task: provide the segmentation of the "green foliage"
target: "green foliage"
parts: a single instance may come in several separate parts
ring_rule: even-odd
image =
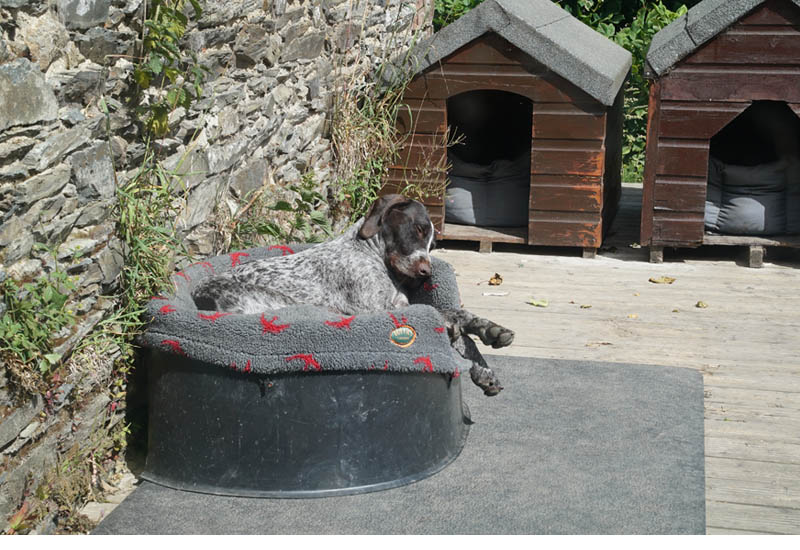
[[[270,204],[258,201],[258,195],[250,204],[256,208],[251,211],[244,211],[238,220],[234,220],[233,228],[232,243],[235,248],[247,248],[261,244],[285,244],[295,242],[319,242],[333,234],[330,222],[324,207],[326,203],[325,198],[318,190],[318,185],[310,173],[303,176],[300,184],[289,184],[286,188],[294,194],[292,201],[280,200]]]
[[[0,355],[9,360],[18,376],[24,376],[24,371],[34,370],[40,375],[27,378],[39,379],[49,374],[61,359],[60,355],[53,352],[56,334],[63,329],[75,325],[76,315],[67,305],[76,286],[65,271],[56,268],[35,281],[20,284],[9,278],[0,285],[6,309],[0,321]]]
[[[143,54],[140,62],[134,71],[134,80],[141,90],[146,89],[157,83],[159,87],[158,92],[150,104],[137,106],[137,113],[147,132],[157,137],[164,137],[169,131],[168,116],[179,107],[187,108],[202,94],[202,85],[207,69],[198,63],[193,53],[189,54],[190,62],[180,47],[180,42],[186,31],[189,20],[184,11],[187,0],[151,0],[149,9],[150,17],[144,21],[145,33],[143,41]],[[198,0],[188,0],[192,7],[196,18],[200,17],[202,10]]]
[[[178,214],[173,191],[182,187],[180,177],[166,169],[151,144],[153,139],[166,136],[169,132],[168,116],[179,107],[187,109],[200,97],[207,69],[197,63],[196,56],[181,49],[181,42],[189,23],[186,7],[191,4],[194,19],[201,17],[202,9],[198,0],[151,0],[144,23],[143,55],[133,74],[141,96],[144,89],[157,85],[154,98],[146,104],[140,102],[137,111],[143,123],[145,151],[140,167],[132,179],[123,185],[117,185],[117,234],[125,245],[124,268],[121,275],[122,309],[103,325],[121,337],[123,352],[132,353],[132,349],[128,344],[143,326],[140,317],[148,300],[168,287],[169,279],[177,257],[187,254],[178,236],[174,222]],[[111,131],[107,108],[103,105],[109,136]]]
[[[400,111],[406,108],[402,102],[403,92],[412,75],[409,67],[397,72],[389,83],[383,77],[386,66],[382,64],[372,82],[359,82],[352,80],[345,82],[337,92],[332,117],[332,139],[337,159],[337,177],[332,187],[334,202],[346,205],[352,222],[366,214],[371,204],[376,199],[391,165],[397,162],[405,137],[398,135],[396,123]]]
[[[484,0],[435,0],[434,14],[433,21],[434,29],[437,30],[447,25],[457,19],[470,10],[480,4]]]
[[[371,204],[378,198],[385,172],[385,160],[381,158],[366,159],[364,165],[356,168],[348,178],[338,180],[336,184],[338,192],[337,200],[349,206],[350,221],[354,222],[366,214]]]
[[[118,202],[117,235],[126,244],[125,268],[122,272],[121,286],[125,303],[129,305],[142,304],[167,287],[175,258],[184,251],[173,222],[178,213],[173,207],[174,198],[171,193],[176,178],[155,160],[153,150],[147,150],[145,159],[136,176],[127,184],[118,188],[117,194]]]

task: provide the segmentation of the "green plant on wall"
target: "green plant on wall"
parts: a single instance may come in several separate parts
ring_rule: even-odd
[[[193,7],[195,19],[202,15],[202,8],[197,0],[151,0],[149,7],[149,18],[145,19],[142,57],[134,72],[134,79],[141,90],[148,89],[153,85],[157,85],[158,91],[148,104],[138,106],[137,111],[144,124],[146,132],[156,137],[164,137],[169,131],[168,116],[178,107],[189,108],[202,92],[202,83],[207,71],[197,60],[193,53],[181,51],[181,40],[186,32],[189,19],[184,12],[187,3]]]
[[[54,268],[33,282],[18,283],[9,277],[0,286],[5,313],[0,318],[0,354],[6,363],[15,383],[28,392],[35,392],[43,387],[44,382],[61,360],[61,354],[54,352],[59,332],[75,324],[77,316],[69,304],[76,287],[72,279],[63,269]]]
[[[234,248],[247,248],[265,244],[285,244],[295,242],[318,242],[333,234],[329,217],[322,207],[326,204],[325,197],[318,191],[319,187],[312,174],[306,173],[299,184],[289,184],[286,188],[292,195],[291,199],[268,202],[264,200],[258,191],[251,197],[249,202],[237,215],[231,223],[231,243]]]

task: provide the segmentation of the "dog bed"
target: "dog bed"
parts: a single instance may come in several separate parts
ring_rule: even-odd
[[[461,396],[461,374],[472,365],[452,349],[443,319],[434,307],[457,308],[460,304],[454,273],[448,263],[432,258],[433,277],[412,296],[410,307],[345,317],[321,308],[304,306],[283,308],[258,314],[238,314],[197,310],[190,291],[207,277],[240,264],[275,255],[298,253],[305,245],[243,250],[193,264],[173,275],[174,294],[152,298],[148,308],[151,323],[141,338],[148,372],[148,450],[143,479],[172,488],[210,494],[272,498],[309,498],[360,493],[389,489],[428,477],[450,464],[459,455],[469,431]],[[474,344],[464,350],[472,360],[485,364]]]
[[[461,306],[454,274],[448,263],[432,257],[433,277],[411,296],[410,307],[351,316],[341,316],[319,307],[297,306],[255,314],[238,314],[198,310],[191,297],[191,290],[207,277],[237,265],[267,257],[298,252],[309,245],[290,245],[246,250],[223,255],[193,264],[173,275],[175,292],[171,295],[154,297],[148,305],[149,327],[140,339],[143,346],[191,358],[220,367],[248,373],[267,374],[304,371],[311,372],[354,370],[374,370],[441,373],[457,376],[471,364],[453,352],[443,319],[435,308],[454,309]]]

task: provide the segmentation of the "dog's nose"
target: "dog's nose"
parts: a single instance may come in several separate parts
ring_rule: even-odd
[[[430,276],[432,271],[429,263],[425,262],[426,263],[420,263],[417,268],[417,272],[418,276],[422,278],[426,278]]]

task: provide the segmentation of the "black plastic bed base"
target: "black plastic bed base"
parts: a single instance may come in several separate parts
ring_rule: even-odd
[[[460,379],[441,374],[362,371],[295,373],[267,377],[241,373],[155,350],[150,352],[148,363],[149,409],[148,452],[144,479],[175,489],[221,495],[278,498],[305,498],[364,493],[392,488],[423,479],[444,468],[457,457],[465,443],[469,424],[462,405]]]

